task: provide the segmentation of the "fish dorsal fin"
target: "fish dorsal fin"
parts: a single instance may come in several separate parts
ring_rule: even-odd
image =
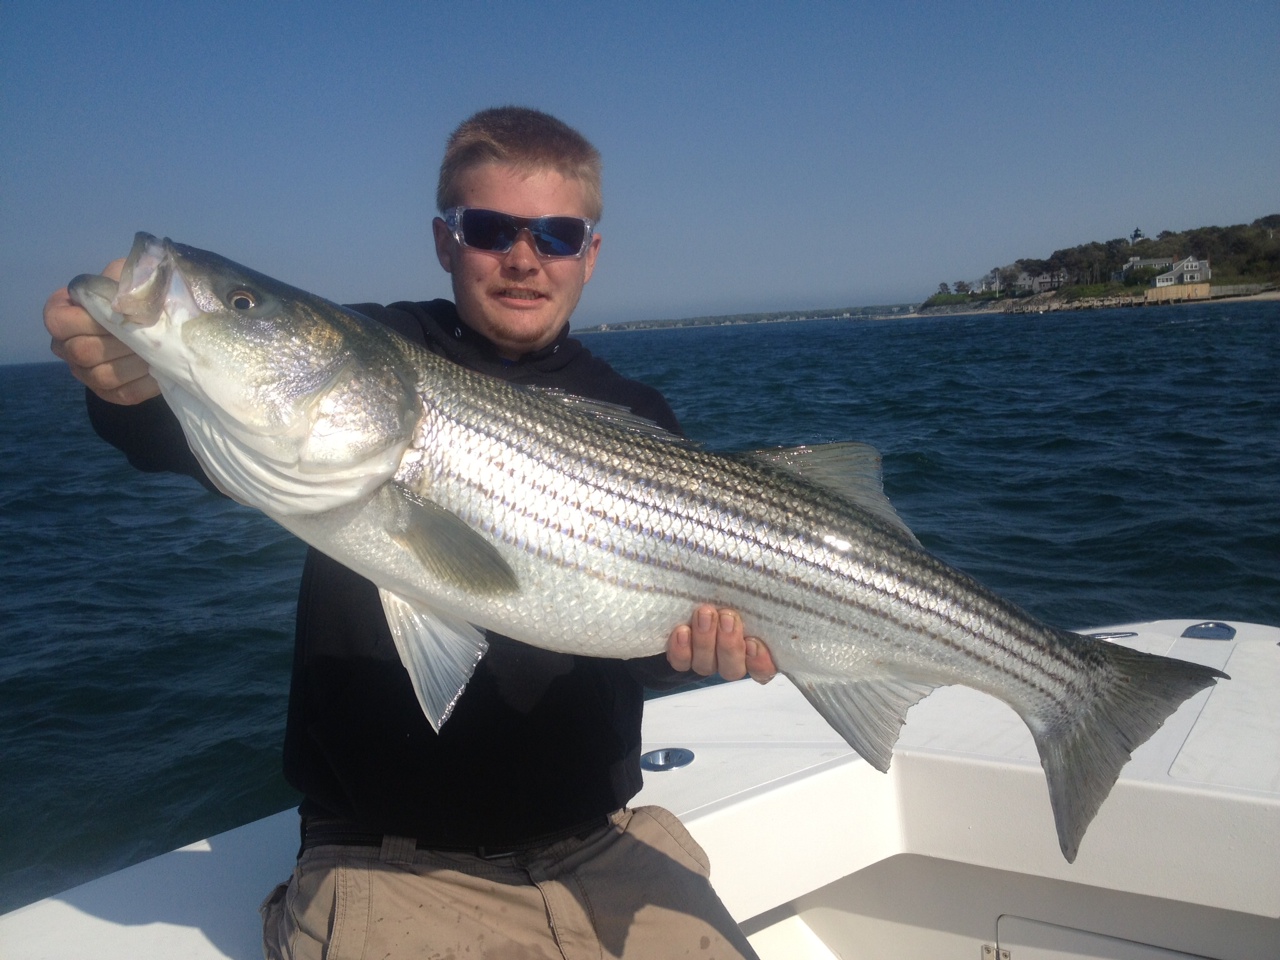
[[[909,708],[936,689],[936,685],[885,678],[866,679],[858,681],[820,676],[792,674],[792,680],[819,713],[864,759],[881,772],[888,771],[893,750]]]
[[[411,553],[435,579],[474,594],[497,595],[519,591],[519,584],[515,574],[494,546],[454,514],[433,502],[416,496],[399,485],[388,485],[386,496],[399,499],[386,530],[392,539]]]
[[[838,442],[825,444],[761,449],[750,452],[747,456],[784,470],[856,504],[872,514],[888,522],[914,544],[919,545],[918,541],[895,510],[883,491],[880,453],[872,446],[856,442]]]
[[[424,713],[437,733],[449,717],[478,663],[489,647],[483,633],[471,624],[418,607],[384,588],[379,593],[390,631],[401,660],[410,675],[414,691]]]
[[[574,395],[555,388],[535,386],[522,387],[557,403],[564,407],[582,415],[624,430],[631,434],[659,440],[689,448],[696,448],[700,445],[689,439],[673,433],[655,422],[636,414],[628,408],[621,405]]]

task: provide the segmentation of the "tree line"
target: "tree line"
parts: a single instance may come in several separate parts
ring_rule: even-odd
[[[1055,251],[1048,259],[1024,258],[994,269],[976,281],[957,281],[953,284],[942,283],[933,299],[969,296],[986,286],[988,295],[1013,293],[1024,276],[1065,275],[1065,286],[1108,285],[1131,258],[1149,259],[1194,257],[1209,260],[1214,284],[1280,283],[1280,214],[1271,214],[1246,224],[1201,227],[1178,232],[1164,230],[1151,239],[1138,228],[1128,237],[1099,242],[1095,241]],[[1159,270],[1130,271],[1124,280],[1129,285],[1147,285]]]

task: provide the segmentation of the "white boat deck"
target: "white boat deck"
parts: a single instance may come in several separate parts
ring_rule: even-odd
[[[636,804],[658,803],[676,812],[711,856],[715,886],[765,960],[965,957],[1011,958],[1092,957],[1138,960],[1192,956],[1277,960],[1280,951],[1280,629],[1237,623],[1235,640],[1181,639],[1191,620],[1109,628],[1138,634],[1120,642],[1225,669],[1233,677],[1187,701],[1136,754],[1087,832],[1074,865],[1061,858],[1042,774],[1029,733],[1010,708],[962,687],[940,690],[912,709],[888,775],[879,774],[854,755],[783,677],[763,688],[749,682],[712,687],[651,702],[645,712],[645,749],[685,748],[695,755],[688,767],[649,774]],[[296,815],[287,811],[78,887],[0,917],[0,956],[8,960],[51,958],[260,958],[257,903],[290,872],[297,845]]]

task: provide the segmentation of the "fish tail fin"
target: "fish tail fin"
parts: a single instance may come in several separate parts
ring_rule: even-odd
[[[1075,704],[1070,713],[1049,718],[1024,715],[1037,747],[1045,771],[1062,854],[1069,863],[1074,861],[1083,835],[1133,752],[1146,741],[1185,700],[1227,675],[1213,668],[1148,653],[1062,631],[1062,641],[1078,648],[1083,642],[1100,657],[1105,665],[1085,702]]]

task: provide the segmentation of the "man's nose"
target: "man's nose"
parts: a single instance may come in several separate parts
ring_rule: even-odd
[[[504,261],[507,265],[522,269],[536,269],[540,264],[533,236],[528,228],[521,228],[518,233],[511,247],[507,252]]]

